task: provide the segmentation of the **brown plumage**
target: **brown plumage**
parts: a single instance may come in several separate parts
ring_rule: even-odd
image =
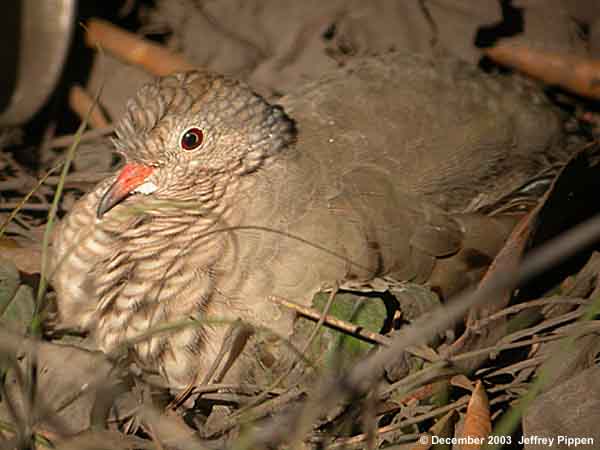
[[[243,84],[218,75],[195,71],[162,78],[140,90],[117,127],[116,149],[126,157],[126,167],[82,198],[60,225],[54,245],[52,284],[57,292],[60,319],[67,325],[89,330],[104,352],[159,325],[192,317],[203,320],[240,318],[286,335],[291,331],[293,316],[271,300],[278,296],[307,305],[318,288],[350,280],[367,280],[386,275],[423,282],[445,279],[441,271],[453,257],[463,272],[474,254],[490,259],[510,229],[505,220],[470,214],[481,206],[493,203],[548,165],[556,157],[552,150],[561,132],[558,118],[541,100],[512,84],[485,77],[452,61],[433,62],[407,55],[391,55],[356,62],[282,99],[283,108],[269,104]],[[227,327],[208,323],[157,335],[133,345],[134,353],[144,367],[160,372],[171,386],[181,387],[204,376],[222,344]],[[231,373],[240,374],[244,363],[238,362]]]

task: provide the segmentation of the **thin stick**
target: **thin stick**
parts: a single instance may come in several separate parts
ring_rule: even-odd
[[[278,298],[274,300],[280,304],[299,313],[302,316],[314,321],[320,321],[323,317],[323,325],[336,330],[340,331],[367,342],[378,344],[384,346],[389,346],[392,340],[378,333],[367,330],[362,327],[328,315],[323,316],[320,312],[313,308],[305,307],[293,302],[283,299]]]
[[[600,88],[598,81],[600,74],[600,61],[596,59],[585,58],[564,53],[549,52],[513,44],[501,44],[485,50],[486,55],[500,64],[518,69],[522,72],[549,85],[557,85],[574,93],[594,99],[600,99]]]
[[[154,75],[162,76],[178,71],[192,70],[196,68],[181,55],[172,52],[163,46],[144,39],[135,34],[124,30],[106,21],[96,19],[92,19],[87,22],[86,37],[86,43],[90,46],[100,46],[120,59],[126,62],[143,68]]]
[[[41,324],[35,322],[40,303],[46,291],[47,283],[46,275],[47,271],[47,252],[53,228],[54,219],[58,210],[58,206],[62,193],[64,185],[64,180],[66,177],[72,161],[74,157],[78,142],[74,140],[67,153],[61,174],[61,181],[57,186],[55,194],[48,215],[48,220],[44,232],[42,247],[43,251],[42,253],[41,276],[37,294],[36,305],[36,310],[33,316],[34,318],[31,329],[34,333],[39,332]],[[85,119],[80,125],[75,136],[82,134],[86,126]]]

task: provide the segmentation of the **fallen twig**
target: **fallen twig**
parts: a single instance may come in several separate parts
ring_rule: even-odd
[[[301,315],[311,320],[318,321],[322,319],[324,325],[330,328],[340,331],[367,342],[379,344],[385,346],[389,346],[392,341],[387,337],[377,333],[366,330],[362,327],[328,315],[323,318],[322,313],[312,308],[302,306],[288,300],[277,298],[275,301],[285,307],[292,309]]]
[[[502,44],[485,50],[485,54],[494,61],[506,66],[514,68],[549,85],[557,85],[576,94],[595,99],[600,99],[600,61],[577,56],[539,50],[522,46]]]
[[[182,56],[171,51],[161,45],[148,41],[133,33],[124,30],[106,21],[98,19],[92,19],[87,22],[86,37],[87,46],[98,46],[128,63],[139,66],[155,75],[162,76],[178,71],[193,70],[195,67]]]

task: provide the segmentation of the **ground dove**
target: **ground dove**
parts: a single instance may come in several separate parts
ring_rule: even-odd
[[[228,327],[214,320],[242,320],[286,336],[291,332],[294,315],[277,304],[277,298],[309,305],[316,290],[348,281],[365,282],[383,276],[436,284],[448,260],[458,260],[461,273],[490,260],[511,228],[504,219],[477,214],[475,210],[495,202],[552,163],[561,127],[558,117],[540,98],[515,82],[495,79],[452,60],[432,61],[412,55],[394,54],[355,61],[281,99],[279,106],[270,104],[242,83],[213,73],[192,72],[163,77],[142,88],[128,104],[127,111],[116,128],[115,149],[125,157],[125,166],[78,201],[57,230],[52,261],[59,317],[66,326],[88,330],[99,348],[107,352],[166,323],[197,319],[196,326],[158,333],[130,344],[139,365],[163,376],[169,386],[180,387],[203,379],[226,338]],[[234,363],[230,373],[243,374],[243,362]]]

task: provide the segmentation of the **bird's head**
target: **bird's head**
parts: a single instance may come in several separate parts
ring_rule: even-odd
[[[117,126],[114,142],[117,151],[123,155],[126,163],[112,185],[102,197],[97,210],[98,219],[129,195],[153,195],[158,198],[177,200],[194,192],[194,188],[224,174],[236,173],[240,176],[258,170],[265,160],[281,151],[295,140],[295,125],[279,106],[271,105],[245,85],[229,78],[204,72],[187,72],[164,77],[144,86],[127,104],[127,111]]]

